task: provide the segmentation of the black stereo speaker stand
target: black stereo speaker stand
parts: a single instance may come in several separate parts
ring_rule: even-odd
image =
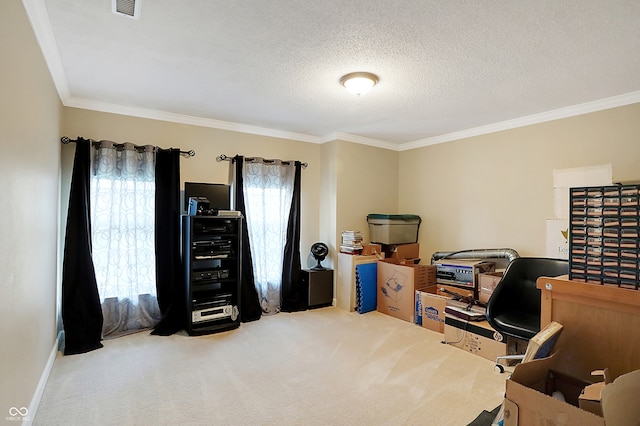
[[[187,315],[187,331],[189,335],[200,335],[229,330],[239,327],[240,323],[241,240],[241,217],[203,216],[191,216],[187,215],[182,217],[183,259],[185,274],[185,299]]]

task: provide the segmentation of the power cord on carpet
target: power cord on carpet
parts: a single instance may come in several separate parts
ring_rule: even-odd
[[[466,336],[467,330],[469,323],[469,321],[466,321],[465,324],[463,331],[462,329],[463,332],[459,340],[455,341],[450,341],[442,340],[441,343],[444,344],[457,344],[461,342],[464,338]]]

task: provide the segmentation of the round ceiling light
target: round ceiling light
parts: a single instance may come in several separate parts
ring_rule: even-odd
[[[378,81],[378,77],[372,73],[364,72],[355,72],[346,75],[341,78],[340,82],[347,90],[356,95],[359,96],[369,91]]]

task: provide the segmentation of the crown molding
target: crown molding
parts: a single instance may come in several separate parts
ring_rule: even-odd
[[[271,137],[298,141],[312,143],[321,143],[319,137],[300,133],[290,132],[232,122],[186,115],[136,107],[95,101],[88,99],[70,97],[63,101],[63,106],[116,114],[169,122],[198,126]]]
[[[68,86],[66,77],[53,31],[47,11],[43,0],[22,0],[22,2],[41,50],[59,96],[62,102],[70,96],[70,91]]]
[[[336,140],[340,140],[395,151],[404,151],[512,129],[585,114],[632,104],[640,102],[640,90],[621,95],[513,119],[406,143],[399,144],[341,132],[333,132],[322,137],[255,126],[238,123],[198,117],[136,107],[113,104],[68,96],[61,98],[64,106],[170,122],[232,131],[317,144],[325,143]],[[66,79],[63,86],[66,88]]]
[[[636,91],[620,95],[549,111],[495,123],[487,125],[420,140],[399,145],[399,151],[409,150],[453,141],[497,132],[526,126],[561,119],[628,105],[640,102],[640,91]]]
[[[394,143],[379,140],[351,134],[347,133],[339,132],[333,132],[326,135],[320,139],[320,143],[324,143],[329,142],[336,140],[340,140],[369,146],[391,150],[398,151],[399,145]]]

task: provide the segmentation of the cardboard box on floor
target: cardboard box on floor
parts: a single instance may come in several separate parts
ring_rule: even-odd
[[[492,361],[496,360],[497,356],[502,356],[507,354],[507,341],[506,337],[496,331],[485,321],[469,322],[446,314],[444,330],[444,340],[449,344]]]
[[[561,367],[558,361],[563,355],[561,350],[549,357],[531,361],[517,366],[506,384],[507,394],[505,409],[516,415],[510,419],[505,417],[505,425],[578,425],[582,426],[631,425],[636,424],[640,418],[640,409],[637,401],[640,394],[640,370],[635,371],[622,375],[611,383],[591,385],[581,379],[566,375],[562,384],[554,383],[548,379]],[[586,396],[580,393],[594,386],[598,389],[597,396],[588,391]],[[562,392],[565,402],[550,395],[556,391]],[[570,386],[574,383],[583,383],[582,387]],[[603,401],[601,406],[599,402],[601,397]],[[601,416],[603,412],[608,420]]]
[[[563,277],[553,278],[539,278],[537,286],[542,292],[542,307],[543,319],[550,319],[563,325],[563,331],[555,345],[556,351],[552,356],[517,365],[506,383],[505,416],[505,426],[544,426],[567,425],[592,426],[608,426],[638,424],[640,417],[640,405],[637,400],[640,392],[640,340],[633,338],[640,327],[640,291],[570,281]],[[583,395],[583,408],[579,408],[580,390],[577,395],[565,395],[566,403],[551,396],[553,389],[545,387],[551,372],[558,372],[586,383],[601,381],[591,376],[591,372],[599,368],[609,370],[613,382],[603,385],[601,396],[603,417],[586,410],[598,411],[595,399],[588,395]]]
[[[431,286],[421,290],[417,290],[416,295],[415,324],[440,333],[444,333],[445,312],[446,304],[449,298],[437,294],[437,286]]]
[[[436,267],[432,265],[412,264],[413,260],[384,259],[378,261],[377,278],[377,311],[384,313],[409,322],[414,323],[415,307],[415,292],[435,285],[436,277]]]
[[[580,390],[568,391],[569,386],[565,385],[560,388],[560,383],[550,386],[550,373],[558,370],[555,362],[559,354],[557,353],[550,357],[532,361],[518,365],[507,382],[506,387],[508,395],[505,401],[505,425],[546,425],[573,424],[585,426],[604,426],[604,419],[592,413],[581,410],[576,406],[551,396],[552,392],[561,392],[566,401],[576,401]]]

